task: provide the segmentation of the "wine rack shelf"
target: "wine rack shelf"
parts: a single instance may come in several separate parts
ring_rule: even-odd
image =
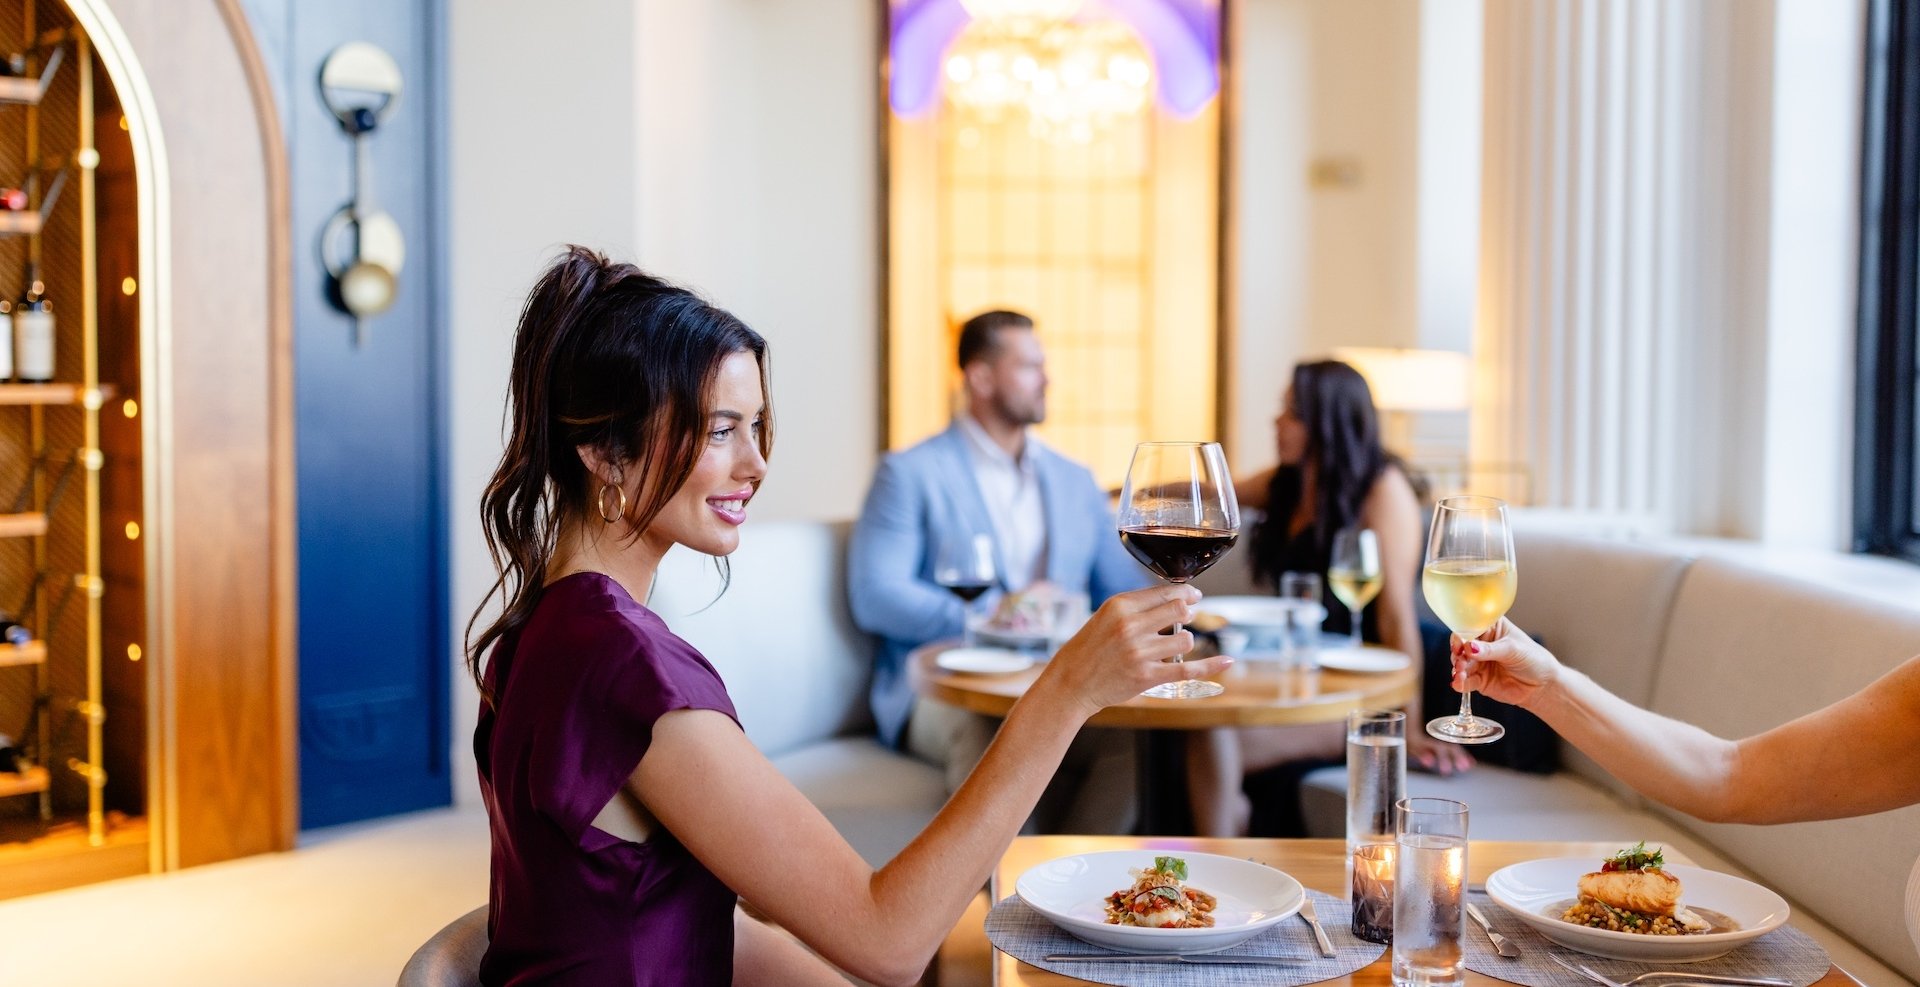
[[[45,791],[49,785],[49,772],[43,767],[33,767],[18,773],[0,773],[0,797],[33,794]]]
[[[0,383],[0,405],[84,405],[87,389],[81,385],[69,383]],[[98,400],[105,401],[113,396],[112,387],[100,387]]]
[[[41,212],[32,210],[0,210],[0,235],[31,235],[40,233],[43,225]]]
[[[44,97],[64,58],[65,48],[55,46],[38,78],[18,77],[14,76],[0,77],[0,104],[38,105]]]
[[[34,640],[18,645],[0,645],[0,667],[44,664],[48,653],[45,641]]]
[[[0,538],[33,537],[44,535],[48,529],[48,522],[45,514],[40,512],[24,512],[22,513],[0,514]]]

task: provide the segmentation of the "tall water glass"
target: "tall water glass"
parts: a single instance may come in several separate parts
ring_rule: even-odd
[[[1348,780],[1346,834],[1346,848],[1349,856],[1362,845],[1394,843],[1396,836],[1395,805],[1406,797],[1406,758],[1405,713],[1400,711],[1363,709],[1348,713],[1346,751]]]
[[[1287,667],[1312,669],[1317,665],[1317,654],[1323,622],[1326,618],[1326,609],[1323,603],[1321,576],[1314,572],[1284,572],[1279,581],[1279,596],[1285,603],[1282,645],[1282,660]]]
[[[1391,943],[1395,840],[1394,806],[1405,797],[1405,713],[1387,710],[1356,710],[1347,716],[1347,779],[1346,857],[1353,933],[1360,938],[1379,943]]]
[[[1463,907],[1467,854],[1468,808],[1463,802],[1434,798],[1406,798],[1396,805],[1396,868],[1393,911],[1392,980],[1395,987],[1457,987],[1464,984],[1464,916]]]

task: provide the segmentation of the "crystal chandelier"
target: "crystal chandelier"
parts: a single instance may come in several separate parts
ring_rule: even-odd
[[[1144,112],[1152,98],[1153,70],[1148,54],[1130,27],[1116,20],[1071,21],[1057,20],[1038,28],[1006,21],[978,20],[954,44],[944,64],[948,100],[991,121],[1008,112],[1025,112],[1033,135],[1055,142],[1086,143],[1114,120]],[[969,0],[984,7],[1053,8],[1077,7],[1062,0]]]

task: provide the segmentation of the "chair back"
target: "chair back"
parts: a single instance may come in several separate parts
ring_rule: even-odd
[[[434,935],[414,953],[400,975],[397,987],[480,987],[479,972],[482,957],[488,946],[488,906],[483,905],[452,922]]]

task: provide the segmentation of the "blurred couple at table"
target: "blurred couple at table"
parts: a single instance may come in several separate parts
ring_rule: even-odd
[[[942,544],[983,537],[992,545],[991,587],[978,605],[989,612],[1011,598],[1049,592],[1085,595],[1095,608],[1112,595],[1148,585],[1153,577],[1127,554],[1117,536],[1109,498],[1087,467],[1059,453],[1032,433],[1045,418],[1048,379],[1041,335],[1030,316],[989,310],[962,324],[957,349],[964,404],[945,431],[881,461],[851,539],[848,589],[855,622],[880,640],[871,693],[872,711],[884,741],[945,769],[950,792],[959,786],[993,737],[999,720],[914,695],[906,665],[909,653],[928,643],[963,638],[970,604],[943,585],[937,570]],[[1277,466],[1239,475],[1234,484],[1240,505],[1257,516],[1244,558],[1226,564],[1251,566],[1255,579],[1271,589],[1285,572],[1327,573],[1335,534],[1345,528],[1370,528],[1378,541],[1383,590],[1362,621],[1363,640],[1438,663],[1440,688],[1447,680],[1444,630],[1425,649],[1414,600],[1424,536],[1414,478],[1404,463],[1383,448],[1373,399],[1362,375],[1344,363],[1320,360],[1295,367],[1275,422]],[[1305,771],[1344,757],[1341,725],[1198,730],[1186,736],[1185,764],[1194,829],[1203,836],[1245,836],[1256,813],[1245,779],[1263,796],[1262,829],[1274,835],[1300,835],[1294,785]],[[1028,825],[1034,832],[1125,833],[1135,824],[1136,745],[1127,731],[1091,727],[1081,733]],[[1409,751],[1412,765],[1446,774],[1471,768],[1473,760],[1463,749],[1419,737]],[[1351,616],[1327,596],[1325,632],[1348,633]],[[1418,698],[1408,713],[1420,720]]]

